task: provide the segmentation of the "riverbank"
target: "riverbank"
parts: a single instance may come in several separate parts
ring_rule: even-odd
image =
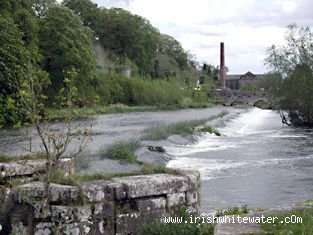
[[[300,234],[313,235],[313,225],[312,221],[313,211],[313,205],[312,200],[307,200],[307,201],[300,203],[295,204],[286,209],[280,210],[260,210],[262,209],[254,210],[250,210],[245,213],[230,213],[218,218],[219,221],[225,221],[215,225],[214,235],[232,235],[251,234],[255,235],[276,234]]]
[[[131,113],[132,112],[150,112],[167,111],[171,111],[183,109],[198,108],[207,108],[215,106],[210,102],[190,102],[186,103],[181,103],[174,105],[166,105],[148,106],[144,105],[138,106],[131,106],[123,104],[114,104],[106,106],[101,106],[97,105],[92,107],[87,107],[75,108],[72,110],[77,118],[86,118],[90,116],[105,114]],[[58,109],[46,108],[46,119],[51,121],[55,121],[64,119],[68,114],[68,109]]]

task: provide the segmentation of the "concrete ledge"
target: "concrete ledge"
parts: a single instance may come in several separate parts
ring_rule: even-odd
[[[180,172],[179,175],[165,174],[155,174],[113,178],[112,180],[97,180],[83,183],[79,186],[63,185],[52,183],[49,186],[49,196],[48,201],[44,199],[45,187],[44,183],[38,181],[20,185],[17,192],[8,189],[3,191],[0,195],[0,202],[9,201],[5,198],[11,197],[13,204],[13,213],[9,218],[15,218],[11,222],[12,232],[17,232],[17,234],[29,234],[29,231],[33,231],[31,234],[50,234],[56,230],[61,234],[136,234],[142,224],[149,223],[160,219],[165,216],[178,216],[181,208],[185,208],[194,215],[199,214],[199,174],[196,172]],[[25,221],[26,216],[20,215],[27,215],[27,221]]]
[[[188,177],[184,176],[173,175],[167,174],[155,174],[151,175],[147,175],[135,176],[116,178],[113,179],[114,182],[121,183],[126,193],[126,198],[130,199],[132,198],[145,197],[155,195],[162,195],[183,192],[191,190],[193,185],[190,182]]]
[[[4,177],[8,177],[27,176],[32,175],[38,172],[42,172],[45,170],[46,164],[46,160],[44,159],[37,159],[35,160],[23,160],[5,163],[0,163],[0,176]],[[70,174],[74,172],[74,159],[70,158],[64,158],[59,160],[58,167],[59,168],[63,170],[67,173]]]

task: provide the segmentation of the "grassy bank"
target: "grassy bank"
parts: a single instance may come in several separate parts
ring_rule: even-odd
[[[215,106],[210,102],[191,102],[186,104],[166,105],[161,105],[163,104],[152,106],[148,106],[144,105],[140,106],[130,106],[123,104],[117,104],[105,106],[106,105],[100,106],[101,105],[90,107],[84,107],[72,109],[74,113],[77,118],[84,118],[90,116],[104,114],[124,113],[137,112],[155,112],[160,111],[175,110],[193,108],[206,108]],[[68,115],[68,111],[66,108],[62,109],[46,108],[46,119],[53,121],[57,120],[61,120]]]
[[[307,209],[301,208],[303,209],[295,209],[291,211],[283,213],[273,214],[270,216],[279,218],[275,220],[275,223],[265,223],[261,224],[261,229],[265,232],[260,234],[270,234],[279,235],[292,234],[313,235],[313,208]],[[291,223],[292,220],[296,220],[298,219],[301,218],[302,222],[295,223]]]
[[[134,112],[148,112],[159,111],[158,107],[154,106],[129,106],[122,104],[118,104],[114,105],[104,106],[84,107],[80,108],[76,108],[72,111],[74,112],[76,117],[80,118],[84,118],[89,116],[103,114],[125,113]],[[62,109],[58,109],[48,108],[50,109],[46,109],[46,119],[51,120],[60,120],[67,116],[68,115],[68,111],[66,108]]]
[[[34,154],[30,154],[21,156],[10,156],[6,154],[2,153],[0,153],[0,163],[7,163],[17,161],[30,160],[45,159],[45,155],[41,153]]]

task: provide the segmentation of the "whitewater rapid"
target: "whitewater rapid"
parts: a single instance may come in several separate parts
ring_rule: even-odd
[[[296,129],[283,125],[277,112],[270,110],[265,110],[254,108],[246,112],[232,116],[223,125],[216,127],[222,136],[217,136],[213,134],[199,134],[193,143],[185,145],[178,145],[164,146],[167,153],[174,158],[166,166],[176,168],[198,170],[202,179],[203,209],[226,207],[241,204],[258,207],[283,207],[303,199],[311,199],[313,190],[313,178],[311,173],[313,169],[313,155],[312,130]]]

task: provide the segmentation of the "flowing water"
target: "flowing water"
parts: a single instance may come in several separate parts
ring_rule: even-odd
[[[218,128],[222,136],[216,136],[208,134],[200,136],[194,144],[182,146],[170,146],[166,147],[167,152],[175,157],[167,166],[174,167],[199,170],[201,174],[201,207],[203,211],[211,211],[215,209],[223,209],[233,206],[247,205],[253,208],[285,208],[290,206],[294,203],[313,198],[313,131],[308,129],[298,129],[282,125],[278,112],[262,110],[256,108],[236,116]]]
[[[246,204],[250,207],[275,208],[280,207],[288,207],[293,203],[313,198],[313,131],[306,129],[298,129],[282,125],[279,115],[273,111],[256,109],[246,110],[240,110],[228,107],[215,107],[206,109],[193,109],[164,112],[156,112],[136,113],[101,115],[94,117],[93,142],[89,145],[89,149],[95,151],[102,146],[109,144],[121,139],[128,139],[140,135],[141,131],[145,128],[154,124],[165,123],[172,123],[181,121],[207,118],[225,111],[229,112],[229,120],[225,120],[225,124],[219,124],[218,129],[223,136],[200,135],[195,143],[187,145],[172,145],[165,146],[168,153],[176,158],[167,164],[173,167],[199,170],[201,174],[201,207],[203,211],[208,211]],[[15,155],[24,153],[20,146],[27,145],[28,141],[21,130],[5,130],[0,132],[0,152]],[[57,123],[53,125],[56,131],[61,130],[63,126]],[[32,134],[35,141],[36,137]]]
[[[244,110],[238,110],[230,107],[216,106],[216,107],[201,109],[189,109],[173,111],[147,112],[139,112],[115,114],[99,115],[89,118],[93,120],[83,120],[75,122],[74,126],[81,124],[87,123],[91,121],[93,123],[92,134],[92,141],[88,147],[92,152],[97,151],[100,147],[111,144],[122,139],[128,139],[138,137],[144,129],[150,126],[160,124],[167,124],[198,119],[206,119],[215,115],[218,115],[223,112],[232,113],[242,112]],[[35,131],[31,129],[26,132],[22,129],[8,129],[0,131],[0,153],[5,153],[11,155],[20,155],[25,154],[24,148],[29,146],[29,142],[27,137],[31,137],[34,149],[40,150],[39,145],[40,142]],[[64,124],[60,123],[55,123],[50,127],[52,131],[59,132],[64,128]]]

